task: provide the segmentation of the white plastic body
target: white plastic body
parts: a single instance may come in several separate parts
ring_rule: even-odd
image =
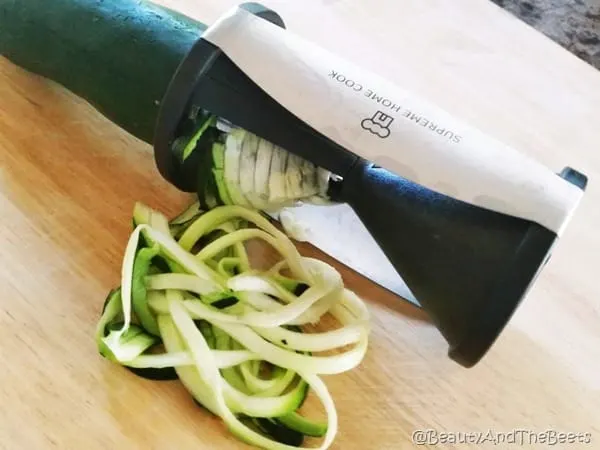
[[[401,176],[440,193],[482,208],[533,221],[560,235],[578,204],[583,192],[538,162],[469,126],[441,109],[365,69],[359,67],[288,31],[274,25],[240,8],[234,8],[205,31],[203,37],[217,46],[261,88],[292,113],[318,131],[352,152]]]

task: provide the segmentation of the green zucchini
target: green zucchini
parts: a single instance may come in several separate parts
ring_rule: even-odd
[[[100,354],[111,360],[112,356],[109,348],[102,343],[102,339],[108,335],[113,330],[117,330],[122,326],[121,299],[121,291],[119,287],[110,291],[105,301],[102,311],[102,317],[98,325],[96,332],[96,338],[99,343],[99,348]],[[178,379],[176,372],[172,367],[158,368],[139,368],[123,366],[128,370],[140,377],[153,380],[159,380],[166,381]],[[142,333],[142,328],[134,326],[128,330],[128,334],[138,342],[130,342],[136,347],[140,345],[147,349],[143,353],[148,353],[157,347],[162,345],[161,339],[156,336],[149,336]]]
[[[235,129],[228,134],[225,144],[224,161],[224,181],[231,199],[234,204],[243,206],[250,207],[250,204],[242,192],[240,184],[240,159],[242,151],[242,147],[245,131],[240,129]]]
[[[193,45],[207,27],[182,14],[143,0],[1,0],[0,5],[0,54],[22,68],[56,82],[83,99],[116,125],[148,144],[152,144],[160,105],[175,72]],[[181,164],[182,175],[185,179],[194,180],[201,207],[207,209],[222,205],[234,204],[265,210],[274,210],[295,204],[299,200],[315,201],[312,197],[324,196],[319,183],[328,184],[328,173],[318,178],[315,166],[243,130],[229,127],[224,121],[195,105],[179,125],[172,151]],[[222,150],[213,151],[216,145],[225,145]]]
[[[132,282],[132,307],[143,328],[149,333],[155,336],[159,336],[160,334],[156,320],[148,305],[147,298],[147,292],[145,279],[150,270],[153,258],[159,255],[161,246],[155,245],[152,247],[147,247],[139,249],[136,255],[133,271]]]
[[[167,218],[162,214],[137,201],[134,207],[133,216],[133,224],[134,228],[140,225],[148,225],[166,234],[171,234],[171,229]],[[162,254],[154,255],[154,262],[161,271],[186,272],[176,262]],[[147,230],[142,230],[140,238],[140,244],[144,247],[155,247],[157,244],[149,235]]]
[[[219,142],[213,143],[212,152],[213,161],[212,166],[213,167],[211,176],[212,176],[216,191],[221,204],[229,205],[234,204],[229,192],[225,178],[224,170],[225,164],[225,145]]]
[[[146,143],[153,143],[154,130],[161,100],[176,69],[206,26],[171,10],[140,0],[1,0],[0,5],[0,54],[20,67],[58,83],[85,100],[111,121]]]
[[[193,203],[187,209],[169,222],[169,227],[172,235],[176,240],[187,229],[202,212],[200,205],[198,200]]]
[[[318,437],[322,437],[326,434],[327,428],[327,424],[307,419],[301,415],[294,412],[280,417],[276,419],[278,423],[290,429],[307,436]]]
[[[150,208],[141,202],[137,202],[134,206],[133,215],[133,221],[134,227],[144,224],[157,229],[164,233],[169,233],[169,223],[167,218],[162,214]],[[147,232],[143,232],[143,235],[149,246],[154,245],[154,241],[148,236]]]
[[[169,222],[164,215],[140,203],[136,205],[133,222],[137,225],[126,245],[121,274],[121,287],[110,292],[96,329],[95,339],[100,355],[142,377],[161,380],[179,379],[198,404],[222,420],[233,436],[256,447],[274,450],[299,449],[306,437],[323,438],[320,450],[329,449],[338,428],[333,400],[319,375],[341,373],[360,365],[368,342],[367,312],[357,297],[335,296],[336,304],[328,303],[329,311],[340,323],[342,328],[323,333],[303,334],[301,328],[290,323],[304,316],[308,306],[288,308],[295,299],[292,293],[308,289],[305,297],[315,304],[337,289],[341,277],[335,270],[290,250],[282,253],[283,259],[265,276],[243,261],[245,253],[238,248],[254,234],[241,234],[235,223],[242,219],[254,224],[280,242],[272,245],[277,248],[290,240],[258,212],[234,205],[200,213],[197,202]],[[301,414],[300,410],[311,390],[321,402],[327,415],[327,422],[314,421]],[[316,284],[305,284],[301,269],[297,279],[280,275],[276,268],[299,266],[300,261],[321,280]],[[155,273],[154,259],[160,255],[185,269],[187,273]],[[186,226],[190,220],[194,220],[179,241],[174,240],[168,225]],[[312,356],[310,351],[327,351],[351,344],[355,347],[332,356]],[[253,300],[248,294],[263,292],[274,295],[274,301],[263,295]],[[140,245],[144,231],[151,247]],[[240,275],[233,275],[232,265],[242,270]],[[310,321],[316,322],[327,311],[322,311]],[[210,260],[217,266],[214,272],[208,266]],[[218,154],[213,164],[219,167]]]
[[[192,203],[192,204],[176,217],[169,222],[170,226],[180,226],[188,224],[195,219],[199,217],[202,212],[198,201]]]
[[[201,124],[193,138],[188,142],[183,152],[182,159],[184,162],[194,151],[198,147],[198,143],[208,129],[216,124],[216,117],[211,115],[204,120]]]
[[[304,441],[304,436],[301,432],[291,429],[275,420],[266,418],[254,418],[253,421],[260,431],[281,443],[298,447],[302,445]]]

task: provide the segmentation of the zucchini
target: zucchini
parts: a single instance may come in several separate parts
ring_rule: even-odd
[[[53,81],[85,100],[101,114],[128,133],[149,144],[153,143],[156,123],[161,102],[175,72],[207,26],[184,15],[144,0],[52,0],[50,8],[48,0],[1,0],[0,5],[0,54],[22,68]],[[182,177],[187,180],[197,180],[195,187],[203,210],[222,205],[234,204],[272,211],[304,201],[319,203],[327,196],[329,173],[241,129],[232,128],[224,121],[195,105],[179,125],[172,151],[181,164]],[[226,144],[222,168],[211,150],[216,143]],[[257,4],[243,4],[248,10],[261,10]]]
[[[275,450],[292,450],[300,448],[306,436],[323,438],[319,450],[326,450],[331,446],[338,427],[334,402],[320,376],[345,372],[360,364],[368,345],[368,311],[359,298],[343,287],[341,275],[332,267],[320,261],[300,256],[287,237],[258,212],[235,206],[224,206],[201,213],[196,203],[170,222],[160,213],[140,203],[134,209],[134,229],[127,244],[123,258],[120,287],[110,292],[96,330],[96,344],[101,355],[138,375],[152,379],[179,379],[198,404],[222,420],[234,436],[257,447]],[[259,235],[280,252],[283,258],[266,273],[261,273],[244,260],[243,243]],[[314,421],[300,413],[310,391],[322,402],[327,416],[327,422]],[[342,327],[324,332],[303,333],[298,324],[315,323],[328,311]],[[167,260],[184,269],[187,273],[160,273],[152,263],[159,253]],[[168,225],[185,225],[192,220],[178,241],[172,235]],[[259,231],[235,226],[240,220],[255,224]],[[286,277],[279,272],[288,266],[296,278]],[[335,355],[327,356],[312,353],[338,349]],[[139,246],[143,235],[151,247]],[[220,166],[218,154],[212,164]],[[234,275],[233,266],[242,272]]]
[[[213,168],[216,170],[224,170],[225,164],[225,144],[218,142],[213,145],[212,149],[213,163]]]
[[[199,216],[203,212],[200,208],[199,202],[194,202],[181,213],[176,217],[169,222],[170,226],[177,226],[184,225],[188,224]]]
[[[211,125],[212,119],[200,125],[200,129],[190,141],[184,150],[182,157],[185,158],[181,166],[181,170],[184,177],[192,179],[196,177],[196,190],[201,208],[205,210],[213,208],[218,203],[216,200],[215,191],[210,184],[211,172],[213,166],[212,153],[212,146],[220,137],[221,132],[215,127]]]
[[[198,146],[198,142],[204,134],[210,127],[214,127],[216,123],[216,116],[208,116],[203,122],[194,136],[187,144],[183,151],[182,157],[182,161],[185,161]]]
[[[263,433],[268,435],[280,443],[298,447],[302,445],[304,440],[304,434],[289,428],[276,420],[264,418],[256,418],[252,419],[255,424]]]
[[[99,353],[105,357],[112,359],[111,351],[103,343],[103,339],[113,330],[117,328],[122,324],[121,301],[121,289],[117,288],[110,291],[105,301],[102,311],[102,317],[98,324],[96,332],[96,339],[98,343]],[[143,378],[154,380],[161,380],[165,381],[174,380],[178,378],[176,373],[173,367],[155,368],[139,368],[124,366],[127,370]],[[158,337],[148,337],[153,344],[146,350],[142,354],[149,352],[161,344]]]
[[[155,336],[160,336],[160,334],[156,320],[148,305],[147,298],[147,292],[145,279],[149,272],[153,259],[160,254],[160,248],[157,244],[152,247],[146,247],[138,250],[135,259],[132,277],[132,307],[143,328],[149,333]]]
[[[254,179],[257,166],[257,154],[259,139],[257,136],[251,133],[245,133],[242,140],[240,148],[239,169],[239,186],[241,191],[251,207],[258,209],[260,209],[259,201],[254,194],[255,190],[254,185]]]
[[[216,194],[219,199],[219,205],[229,205],[234,204],[228,190],[226,181],[225,180],[225,174],[224,170],[225,164],[225,145],[219,142],[213,143],[212,155],[213,159],[212,180],[216,190]]]
[[[301,170],[303,162],[302,158],[294,154],[288,154],[287,165],[285,172],[285,190],[287,198],[291,198],[298,199],[302,197],[302,174]]]
[[[289,154],[285,150],[278,146],[274,146],[271,162],[270,171],[268,193],[269,191],[269,203],[276,204],[284,204],[286,197],[286,179],[285,175],[287,168],[287,162]]]
[[[327,431],[327,424],[313,421],[306,418],[296,412],[277,418],[276,421],[283,425],[289,430],[293,430],[304,435],[314,437],[323,437]]]
[[[134,228],[140,225],[144,224],[164,232],[170,231],[168,219],[163,215],[152,209],[140,202],[135,202],[133,214],[133,222]],[[146,230],[142,231],[142,236],[147,246],[150,247],[155,245],[155,243],[148,234]]]
[[[224,169],[213,169],[212,174],[213,182],[215,183],[218,195],[223,204],[229,204],[227,205],[233,204],[224,178]]]
[[[244,206],[251,206],[241,190],[240,179],[240,162],[245,131],[240,129],[235,129],[227,135],[225,147],[224,162],[224,180],[231,199],[234,204]]]
[[[167,218],[162,214],[140,202],[136,202],[133,213],[133,222],[134,228],[140,225],[149,225],[150,227],[158,230],[162,233],[171,235],[172,231]],[[162,253],[159,255],[155,255],[155,265],[162,271],[166,271],[171,270],[175,272],[185,272],[175,261],[165,257]],[[143,247],[155,247],[157,244],[150,236],[147,230],[142,230],[140,238],[140,245]]]
[[[22,68],[54,81],[85,100],[111,121],[142,141],[152,143],[160,103],[177,68],[207,26],[171,10],[140,0],[1,0],[0,5],[0,54]]]
[[[194,220],[200,215],[202,211],[200,207],[199,201],[195,201],[184,211],[175,218],[169,222],[169,227],[172,235],[176,240],[186,230],[188,226],[192,224]],[[135,226],[135,220],[134,222],[134,228]]]
[[[268,141],[260,140],[258,146],[256,160],[256,168],[254,172],[254,192],[261,204],[267,203],[269,198],[269,178],[271,171],[272,157],[274,149],[274,145]]]

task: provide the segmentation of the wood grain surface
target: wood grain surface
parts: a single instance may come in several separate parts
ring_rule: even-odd
[[[349,374],[324,377],[338,406],[340,429],[335,450],[392,450],[415,448],[410,437],[415,430],[431,428],[440,432],[505,432],[519,430],[591,433],[590,444],[534,444],[527,439],[518,444],[438,444],[422,448],[600,448],[600,308],[598,298],[600,239],[600,151],[600,73],[486,0],[303,0],[264,1],[285,17],[288,28],[411,89],[557,170],[568,164],[588,174],[591,181],[584,200],[541,277],[495,346],[480,364],[467,370],[448,360],[446,344],[423,312],[341,267],[346,283],[367,301],[374,317],[370,349],[362,366]],[[227,434],[220,422],[196,407],[179,383],[145,381],[100,358],[92,337],[105,294],[118,283],[121,258],[130,229],[132,206],[137,199],[173,215],[190,200],[160,179],[148,146],[134,140],[62,88],[0,59],[0,360],[0,448],[9,450],[82,449],[137,450],[240,449],[248,448]],[[166,4],[209,24],[236,2],[229,0],[163,0]],[[316,250],[303,246],[304,254],[318,254]]]

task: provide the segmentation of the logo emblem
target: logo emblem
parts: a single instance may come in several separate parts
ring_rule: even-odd
[[[383,139],[388,138],[391,132],[390,126],[394,120],[394,118],[387,114],[381,111],[377,111],[371,118],[367,118],[362,120],[361,125],[362,128],[378,136]]]

